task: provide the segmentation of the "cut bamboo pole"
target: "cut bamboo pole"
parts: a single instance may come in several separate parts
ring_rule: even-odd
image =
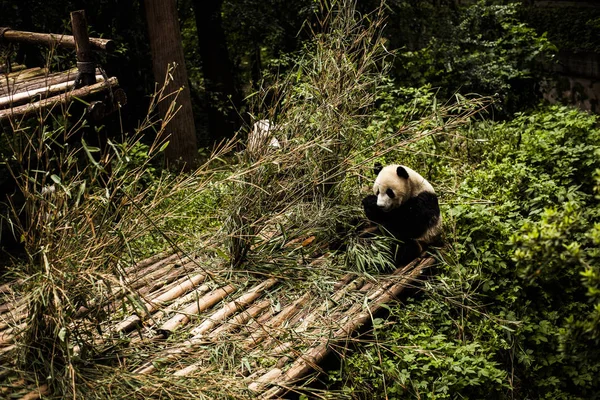
[[[145,319],[150,314],[155,311],[158,306],[173,299],[178,297],[192,288],[205,279],[206,275],[202,274],[197,274],[197,275],[187,278],[169,291],[152,300],[146,304],[146,311],[142,312]],[[141,324],[142,318],[137,315],[131,315],[115,327],[116,332],[128,332],[134,329]]]
[[[49,389],[47,384],[42,385],[36,389],[28,393],[20,399],[23,400],[36,400],[50,393]]]
[[[174,312],[178,309],[184,305],[193,301],[197,301],[210,290],[210,286],[206,284],[198,287],[191,292],[182,297],[178,298],[173,304],[166,308],[161,310],[158,310],[147,323],[147,326],[151,326],[155,325],[157,321],[161,320],[164,316]]]
[[[233,292],[238,289],[235,285],[231,284],[225,287],[219,288],[202,297],[199,301],[194,302],[186,307],[158,328],[159,332],[166,332],[171,333],[183,325],[187,324],[190,320],[192,315],[196,315],[206,310]]]
[[[159,296],[166,292],[178,284],[178,280],[182,278],[185,279],[185,275],[189,273],[188,265],[180,266],[171,265],[163,274],[157,276],[148,284],[138,289],[139,294],[147,297],[154,298]]]
[[[251,318],[255,318],[259,314],[266,309],[271,306],[271,299],[266,299],[262,301],[241,312],[232,318],[224,324],[220,326],[211,333],[210,338],[217,338],[221,335],[229,331],[240,327],[248,322]]]
[[[0,78],[4,82],[19,82],[23,81],[43,75],[46,75],[48,71],[46,68],[38,67],[28,69],[6,74]]]
[[[8,29],[3,33],[3,39],[8,42],[16,42],[36,44],[41,44],[49,46],[60,46],[73,49],[76,47],[74,37],[69,35],[37,33],[33,32],[23,31]],[[110,52],[114,51],[116,45],[113,40],[109,39],[93,38],[89,38],[91,47],[95,50],[102,50]]]
[[[0,120],[8,118],[22,117],[54,106],[59,104],[64,105],[77,98],[84,98],[88,96],[104,92],[118,85],[118,81],[116,77],[111,77],[106,81],[74,90],[36,102],[4,110],[0,110]]]
[[[277,315],[263,325],[259,325],[259,329],[244,341],[244,348],[248,349],[264,340],[264,337],[275,334],[274,329],[278,327],[286,320],[299,311],[299,307],[311,298],[311,292],[307,292],[301,297],[296,300],[285,308]]]
[[[426,267],[431,266],[434,262],[434,258],[428,258],[423,260],[416,266],[412,263],[401,270],[406,273],[402,280],[382,292],[373,302],[369,307],[368,311],[363,311],[349,321],[334,333],[333,337],[320,339],[318,345],[294,361],[288,370],[280,378],[278,385],[263,393],[262,398],[267,399],[282,395],[292,384],[305,375],[322,361],[331,349],[331,343],[342,338],[346,337],[351,333],[355,331],[361,326],[368,322],[369,318],[380,309],[382,304],[386,303],[401,293],[407,286],[407,284],[414,282]],[[261,384],[267,384],[264,379],[262,379]],[[408,267],[414,268],[408,272]]]
[[[15,82],[11,80],[7,81],[0,79],[0,95],[6,95],[15,94],[25,90],[37,89],[61,83],[75,79],[77,75],[77,69],[75,68],[62,72],[53,73],[23,81]],[[101,75],[98,69],[96,74]]]
[[[136,263],[134,263],[130,266],[125,268],[126,275],[136,271],[141,270],[145,268],[163,260],[173,258],[179,254],[174,254],[173,250],[168,250],[152,256],[142,260]]]
[[[23,64],[10,64],[10,68],[9,66],[5,64],[6,65],[0,65],[0,75],[9,71],[11,72],[20,71],[26,69],[26,66]]]
[[[28,89],[8,96],[0,97],[0,108],[28,101],[35,97],[45,98],[51,95],[72,89],[75,85],[75,80],[72,80],[40,88],[28,90]],[[99,82],[105,81],[102,75],[96,75],[95,79]]]
[[[226,318],[235,313],[243,309],[253,302],[262,295],[264,291],[269,289],[277,283],[279,279],[271,278],[265,281],[251,289],[246,293],[238,298],[226,304],[220,309],[207,318],[203,323],[191,331],[193,338],[199,338],[212,329]]]

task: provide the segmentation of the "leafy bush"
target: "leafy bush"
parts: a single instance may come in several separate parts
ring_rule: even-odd
[[[440,88],[440,95],[448,100],[456,91],[464,94],[473,93],[488,96],[498,95],[500,100],[496,105],[501,114],[506,115],[537,104],[541,95],[538,84],[543,76],[542,62],[547,62],[554,48],[544,35],[539,35],[516,18],[517,5],[487,5],[483,1],[460,10],[457,23],[448,25],[447,32],[432,36],[429,42],[424,47],[409,51],[399,52],[396,72],[400,81],[407,86],[419,86],[430,84]]]
[[[365,352],[349,357],[341,378],[346,384],[344,390],[356,397],[373,390],[384,390],[392,398],[443,398],[504,398],[511,393],[516,398],[594,398],[598,393],[599,351],[599,278],[598,224],[600,220],[597,193],[600,141],[595,117],[567,108],[554,106],[518,116],[514,120],[501,123],[481,122],[439,144],[452,159],[432,158],[429,162],[440,165],[438,179],[451,175],[462,178],[459,185],[442,194],[448,245],[435,277],[429,282],[422,299],[394,308],[391,313],[398,319],[387,329],[376,329],[376,341]],[[426,144],[417,143],[416,151]]]

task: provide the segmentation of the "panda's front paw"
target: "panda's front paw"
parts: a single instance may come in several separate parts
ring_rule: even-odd
[[[369,195],[362,199],[362,204],[365,211],[368,209],[372,209],[376,207],[377,207],[377,196],[373,195]]]
[[[381,210],[377,205],[377,196],[373,195],[369,195],[362,200],[362,203],[366,217],[373,222],[380,223],[382,219]]]

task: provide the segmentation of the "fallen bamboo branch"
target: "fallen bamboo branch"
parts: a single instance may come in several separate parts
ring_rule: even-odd
[[[116,77],[111,77],[106,81],[87,86],[77,89],[36,102],[0,111],[0,120],[8,118],[23,117],[28,115],[59,104],[61,105],[65,105],[75,99],[82,98],[109,90],[110,88],[118,86],[118,81]]]

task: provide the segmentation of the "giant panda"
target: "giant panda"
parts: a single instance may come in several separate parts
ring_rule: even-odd
[[[402,242],[395,250],[395,260],[397,265],[403,265],[418,257],[426,246],[438,241],[441,234],[442,222],[437,195],[429,182],[418,173],[406,166],[394,164],[383,167],[379,164],[375,164],[374,171],[377,177],[373,185],[373,194],[364,198],[362,202],[366,218],[381,227],[395,238]]]

